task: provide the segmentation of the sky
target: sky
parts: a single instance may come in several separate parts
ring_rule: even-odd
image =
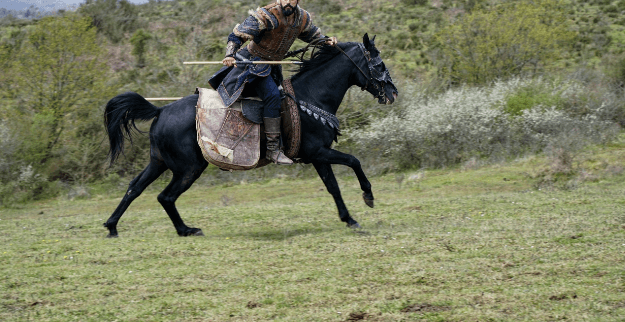
[[[85,2],[85,0],[0,0],[0,8],[3,8],[13,10],[21,10],[26,9],[32,5],[38,8],[42,9],[42,11],[54,10],[70,8],[73,6],[77,7],[81,3]],[[130,2],[136,4],[147,3],[149,0],[127,0]]]

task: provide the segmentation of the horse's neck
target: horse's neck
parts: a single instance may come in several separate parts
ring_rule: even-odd
[[[341,59],[332,59],[331,61],[319,68],[310,71],[299,77],[293,82],[293,86],[297,99],[305,101],[317,106],[335,115],[347,91],[351,86],[349,83],[349,76],[351,72],[348,65],[340,63]]]

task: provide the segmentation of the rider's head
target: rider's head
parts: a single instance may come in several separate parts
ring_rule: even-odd
[[[283,13],[285,16],[289,16],[294,13],[298,5],[299,1],[300,0],[277,0],[278,2],[281,6]]]

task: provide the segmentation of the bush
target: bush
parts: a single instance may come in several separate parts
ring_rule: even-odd
[[[3,184],[10,181],[15,179],[13,174],[15,169],[15,165],[19,162],[18,161],[15,155],[17,147],[21,144],[17,141],[17,137],[10,131],[10,129],[5,122],[0,121],[0,183]]]
[[[401,0],[401,1],[403,5],[414,6],[423,6],[428,4],[428,0]]]
[[[130,41],[133,47],[132,53],[135,57],[137,61],[137,67],[142,68],[145,66],[145,56],[147,49],[147,41],[152,37],[149,33],[142,29],[138,29],[133,35],[130,39]]]
[[[569,26],[570,22],[566,17],[564,4],[558,0],[543,0],[534,2],[526,1],[506,2],[487,10],[475,10],[461,18],[458,22],[448,25],[437,34],[436,39],[441,49],[439,57],[439,74],[451,84],[484,84],[497,79],[503,79],[520,74],[527,69],[535,72],[546,63],[561,58],[561,54],[568,48],[574,35]]]
[[[78,12],[92,19],[92,24],[102,33],[114,43],[116,43],[123,39],[125,33],[131,33],[143,25],[139,18],[136,6],[125,0],[88,0],[79,6]]]
[[[515,116],[522,115],[524,111],[529,110],[537,106],[542,106],[546,108],[552,107],[561,108],[563,104],[561,97],[556,93],[547,92],[545,87],[534,86],[534,84],[530,84],[529,86],[521,88],[507,96],[505,105],[504,106],[504,111],[509,114]]]
[[[550,84],[543,80],[529,81],[514,79],[506,82],[499,82],[487,87],[466,87],[450,90],[437,97],[428,97],[420,93],[405,93],[405,97],[414,96],[402,113],[395,113],[381,119],[372,121],[370,126],[359,130],[353,130],[348,133],[360,149],[362,154],[378,154],[389,158],[401,168],[442,167],[465,162],[473,158],[482,158],[498,160],[530,153],[539,152],[564,133],[574,133],[587,142],[595,143],[608,141],[618,133],[618,126],[613,122],[604,118],[602,108],[598,107],[583,116],[571,116],[566,109],[541,105],[546,99],[532,97],[531,101],[533,106],[525,105],[514,118],[506,111],[510,97],[520,97],[518,92],[534,86],[545,87],[547,93],[561,93],[557,101],[567,101],[574,91],[561,89],[578,88],[568,83],[560,84]]]

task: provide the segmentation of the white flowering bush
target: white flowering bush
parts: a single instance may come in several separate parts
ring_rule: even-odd
[[[369,151],[389,157],[401,167],[438,167],[466,161],[475,158],[498,159],[541,151],[553,140],[563,134],[576,136],[585,142],[603,142],[612,138],[619,129],[611,117],[604,114],[606,105],[592,106],[588,103],[584,113],[568,111],[571,97],[578,97],[584,89],[573,81],[553,84],[540,79],[534,80],[513,79],[505,82],[497,82],[487,87],[466,87],[450,90],[436,97],[429,97],[419,93],[401,93],[408,101],[400,111],[372,121],[369,127],[349,131],[348,135],[364,152]],[[509,112],[509,101],[519,90],[527,91],[527,87],[544,89],[550,94],[532,98],[529,105],[521,102],[514,115]],[[544,101],[557,102],[557,106],[544,106]]]

